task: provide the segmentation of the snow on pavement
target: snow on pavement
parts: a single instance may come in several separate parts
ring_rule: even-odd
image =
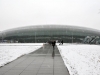
[[[43,44],[42,43],[38,44],[39,43],[35,43],[33,44],[0,44],[0,66],[3,66],[8,63],[16,59],[21,56],[32,52],[40,48],[40,46],[41,48]]]
[[[63,45],[58,45],[58,48],[63,59],[65,64],[67,67],[69,71],[70,75],[100,75],[100,46],[98,45],[84,45],[70,44],[67,45],[67,44]]]

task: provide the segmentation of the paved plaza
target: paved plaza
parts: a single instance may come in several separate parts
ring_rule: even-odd
[[[0,68],[0,75],[69,75],[69,73],[66,67],[65,66],[60,54],[58,49],[57,48],[56,46],[54,52],[53,49],[51,45],[44,45],[44,47],[42,47],[34,52],[23,56],[8,64],[3,67]]]

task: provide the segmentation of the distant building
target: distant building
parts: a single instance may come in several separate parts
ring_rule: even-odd
[[[86,41],[86,37],[89,36],[96,36],[100,37],[100,31],[98,30],[96,30],[89,28],[74,26],[57,25],[40,25],[38,26],[29,26],[16,28],[3,31],[2,32],[1,34],[0,32],[0,40],[6,40],[16,42],[16,41],[22,43],[38,43],[47,42],[51,40],[58,40],[58,42],[62,40],[63,40],[64,43],[85,43],[83,42],[85,38]]]

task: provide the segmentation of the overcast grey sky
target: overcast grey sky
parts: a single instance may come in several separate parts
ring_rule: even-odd
[[[73,25],[85,27],[91,27],[89,28],[99,29],[100,31],[100,0],[0,0],[0,31],[12,28],[20,27],[24,26],[33,25],[41,25],[46,24],[44,25],[50,24]]]

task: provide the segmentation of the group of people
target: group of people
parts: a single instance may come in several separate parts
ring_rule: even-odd
[[[51,43],[53,47],[53,51],[54,50],[56,43],[56,41],[52,41]],[[62,44],[63,46],[63,41],[62,39],[59,45],[61,45]]]
[[[54,52],[55,49],[56,41],[52,41],[51,43],[53,47],[52,57],[56,56],[55,55],[55,50]],[[62,39],[61,44],[63,44],[63,40]]]
[[[62,44],[63,46],[63,41],[62,39],[59,45],[61,45]]]

